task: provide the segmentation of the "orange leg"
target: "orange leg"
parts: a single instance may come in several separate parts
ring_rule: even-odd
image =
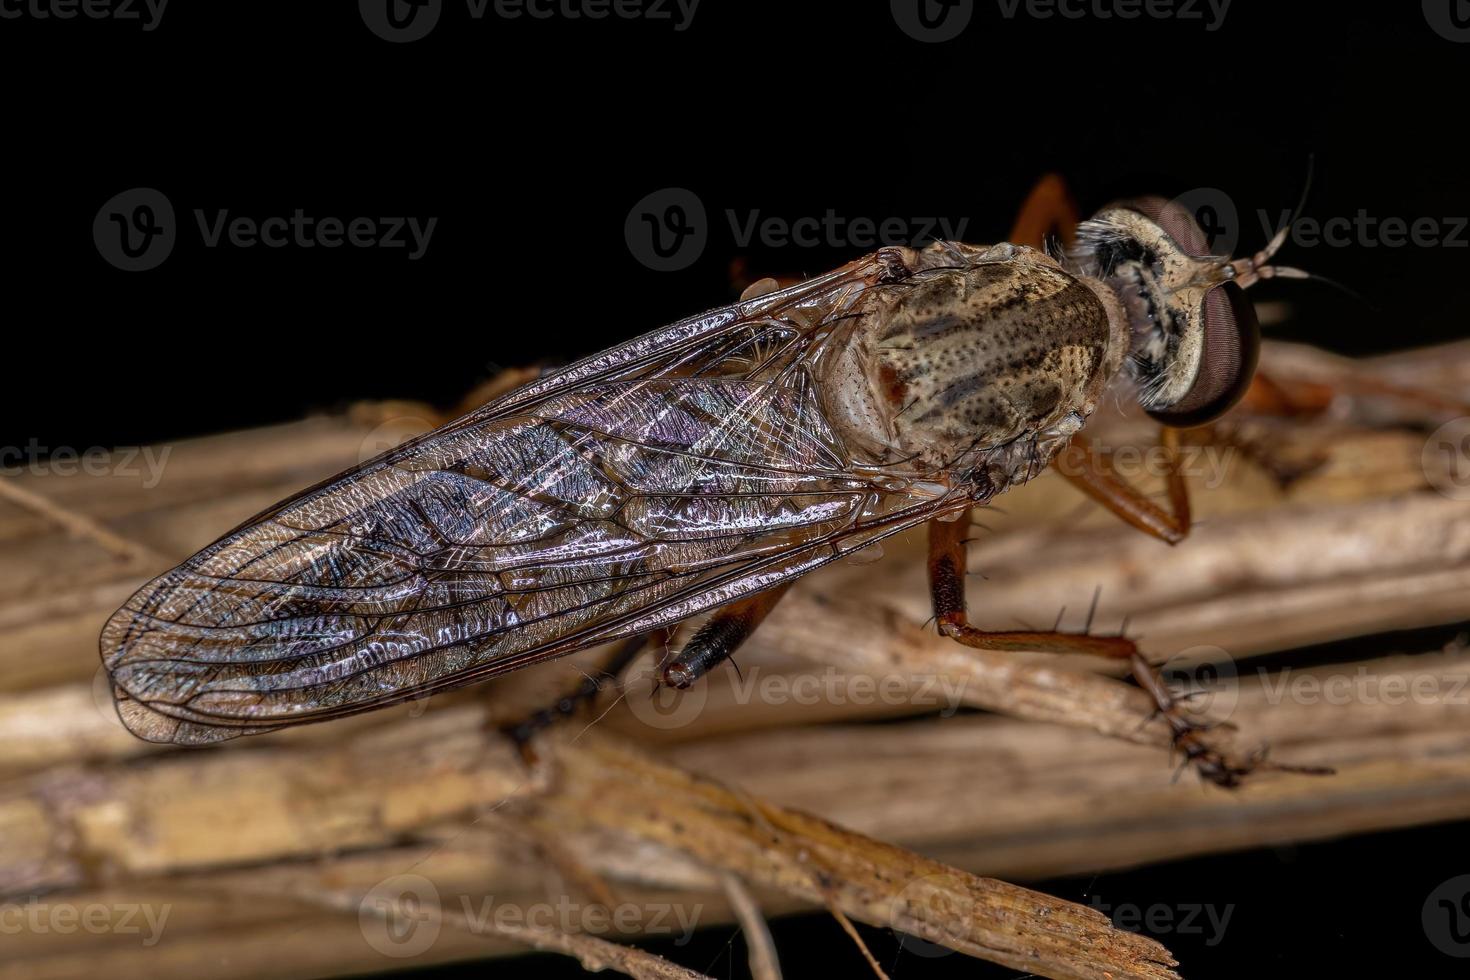
[[[1447,413],[1463,415],[1470,411],[1470,405],[1438,392],[1382,380],[1362,370],[1346,370],[1336,378],[1320,381],[1274,377],[1263,371],[1258,371],[1241,405],[1242,410],[1251,414],[1291,417],[1320,414],[1328,410],[1338,396],[1391,399],[1427,414],[1425,418],[1438,418]]]
[[[1012,243],[1040,249],[1044,247],[1048,235],[1057,235],[1068,248],[1074,243],[1079,217],[1076,207],[1061,177],[1055,174],[1048,174],[1040,179],[1023,203],[1008,240]]]
[[[955,522],[930,522],[929,570],[935,615],[942,633],[969,647],[997,650],[1030,650],[1055,653],[1081,653],[1128,660],[1139,685],[1150,695],[1171,727],[1175,744],[1205,778],[1222,786],[1236,786],[1251,767],[1232,764],[1202,740],[1206,727],[1187,719],[1154,666],[1149,664],[1133,641],[1121,636],[1097,636],[1056,632],[984,631],[968,625],[964,586],[966,565],[963,537],[969,526],[967,518]]]
[[[1308,774],[1329,774],[1332,770],[1267,763],[1261,753],[1241,763],[1232,762],[1210,746],[1203,737],[1209,726],[1188,719],[1156,669],[1146,660],[1134,642],[1123,636],[1094,636],[1086,634],[982,631],[968,625],[964,587],[966,564],[963,536],[968,528],[968,519],[953,523],[930,522],[929,567],[935,614],[942,633],[968,646],[984,649],[1024,649],[1058,653],[1082,653],[1129,660],[1133,677],[1154,702],[1171,729],[1174,743],[1204,778],[1224,787],[1238,786],[1242,778],[1259,766]],[[1111,467],[1109,454],[1093,450],[1077,438],[1069,447],[1070,459],[1058,467],[1072,481],[1127,522],[1172,544],[1182,540],[1190,528],[1190,509],[1186,485],[1179,467],[1178,430],[1165,429],[1161,441],[1168,454],[1168,494],[1171,510],[1164,511],[1119,476]]]
[[[1259,369],[1240,406],[1223,419],[1190,431],[1188,437],[1193,444],[1214,444],[1233,448],[1273,478],[1283,491],[1330,460],[1330,454],[1323,448],[1305,458],[1281,452],[1276,427],[1286,422],[1321,417],[1336,406],[1343,420],[1377,429],[1394,426],[1437,425],[1449,416],[1470,414],[1470,405],[1438,393],[1383,381],[1361,370],[1346,369],[1336,377],[1320,381],[1276,377]],[[1387,401],[1387,406],[1376,407],[1370,403]]]
[[[1338,393],[1333,387],[1325,384],[1295,380],[1277,380],[1268,373],[1258,369],[1240,405],[1240,410],[1253,414],[1280,416],[1284,417],[1319,414],[1327,410]]]
[[[1166,478],[1169,509],[1161,508],[1115,471],[1110,450],[1093,448],[1080,433],[1052,463],[1067,480],[1129,524],[1170,544],[1177,544],[1187,536],[1191,526],[1191,511],[1187,485],[1180,469],[1179,430],[1165,427],[1160,442],[1166,453]]]
[[[935,616],[939,632],[965,645],[981,649],[1019,651],[1027,650],[1061,654],[1081,653],[1126,660],[1138,653],[1135,644],[1123,637],[1097,636],[1046,631],[984,631],[968,625],[965,591],[966,558],[965,538],[970,526],[967,513],[957,521],[930,521],[928,568]]]
[[[979,629],[968,624],[965,584],[966,558],[963,541],[970,524],[966,515],[956,522],[932,521],[929,525],[929,572],[933,607],[940,632],[969,647],[991,650],[1028,650],[1061,654],[1077,653],[1127,660],[1140,686],[1152,697],[1171,729],[1174,743],[1205,778],[1221,786],[1236,786],[1253,766],[1234,764],[1208,745],[1202,736],[1207,727],[1187,718],[1156,669],[1146,660],[1133,641],[1123,636],[1099,636],[1048,631],[991,631]]]

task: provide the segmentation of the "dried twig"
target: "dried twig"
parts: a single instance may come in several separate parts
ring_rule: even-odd
[[[747,946],[749,964],[752,980],[783,980],[777,951],[766,920],[755,899],[736,875],[726,873],[720,876],[721,886],[730,902],[732,910],[740,924]]]
[[[1171,550],[1092,515],[1062,531],[1079,498],[1047,476],[1010,496],[972,553],[974,617],[983,625],[1009,625],[1012,617],[1050,622],[1060,605],[1084,605],[1100,584],[1104,628],[1129,616],[1147,651],[1162,658],[1204,643],[1240,678],[1202,709],[1240,724],[1237,753],[1269,740],[1279,759],[1337,767],[1331,780],[1264,774],[1233,796],[1171,779],[1163,733],[1141,692],[1087,663],[963,650],[918,628],[929,613],[913,542],[893,541],[888,563],[822,571],[796,589],[741,656],[755,689],[722,672],[684,697],[699,699],[686,725],[660,730],[623,701],[593,726],[573,725],[546,744],[548,768],[535,776],[485,727],[580,676],[567,660],[473,691],[212,751],[166,754],[123,733],[92,691],[97,626],[142,578],[98,535],[62,536],[44,510],[0,507],[0,892],[80,904],[146,900],[177,907],[166,943],[151,951],[77,936],[61,947],[38,935],[9,936],[0,976],[95,973],[162,980],[228,961],[234,975],[360,973],[393,965],[365,945],[357,921],[321,907],[320,895],[363,895],[380,881],[416,868],[449,895],[532,903],[545,893],[544,859],[593,902],[654,898],[702,907],[701,924],[730,920],[739,904],[712,872],[735,875],[768,914],[830,904],[841,917],[887,927],[1052,976],[1171,976],[1162,946],[1114,930],[1094,912],[957,869],[1033,877],[1470,815],[1470,746],[1464,738],[1467,707],[1452,696],[1470,670],[1465,651],[1257,676],[1249,656],[1342,636],[1463,619],[1470,507],[1429,490],[1419,458],[1434,404],[1401,405],[1380,390],[1277,434],[1286,450],[1327,460],[1283,491],[1269,475],[1237,459],[1198,501],[1202,522],[1186,546]],[[15,477],[24,492],[151,552],[148,571],[159,570],[258,509],[361,458],[366,426],[337,419],[177,446],[162,483]],[[763,683],[814,675],[893,683],[901,698],[802,701],[749,695]],[[1383,377],[1433,379],[1447,401],[1470,394],[1470,348],[1455,347],[1382,362]],[[1297,681],[1357,683],[1357,675],[1438,693],[1398,704],[1362,694],[1339,703],[1293,693]],[[511,937],[455,930],[444,933],[423,961],[512,951]],[[1006,713],[875,727],[838,722],[940,712],[962,705]],[[1330,358],[1284,348],[1281,375],[1331,372]],[[922,697],[927,682],[950,682],[954,701]],[[280,902],[232,902],[218,896],[266,893]]]
[[[590,972],[613,970],[638,980],[711,980],[705,975],[682,967],[663,958],[632,947],[624,946],[592,936],[575,934],[527,923],[510,923],[491,916],[477,921],[460,912],[437,907],[427,911],[407,908],[401,901],[379,905],[365,903],[361,897],[334,893],[317,893],[296,891],[291,896],[323,907],[351,914],[371,913],[387,920],[398,919],[409,920],[425,915],[473,934],[487,930],[537,951],[562,953],[574,957]]]

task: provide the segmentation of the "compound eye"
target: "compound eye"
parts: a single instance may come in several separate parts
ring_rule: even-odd
[[[1201,425],[1218,418],[1240,401],[1250,384],[1258,361],[1260,346],[1259,323],[1250,300],[1236,283],[1228,282],[1216,287],[1206,294],[1203,306],[1203,329],[1204,345],[1196,378],[1184,396],[1170,406],[1148,411],[1149,416],[1171,427],[1184,428]]]
[[[1190,211],[1180,203],[1157,196],[1145,196],[1121,202],[1119,206],[1135,211],[1152,221],[1170,236],[1184,252],[1194,257],[1200,257],[1210,254],[1209,240]]]

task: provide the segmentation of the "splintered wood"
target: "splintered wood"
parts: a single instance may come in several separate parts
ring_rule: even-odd
[[[540,736],[525,759],[494,728],[565,690],[600,658],[596,650],[484,685],[351,719],[194,751],[169,751],[133,740],[117,723],[98,673],[96,631],[135,586],[258,510],[435,421],[427,407],[401,404],[173,445],[158,469],[118,464],[90,475],[20,474],[0,479],[0,910],[8,924],[0,977],[327,976],[542,949],[639,978],[701,976],[626,943],[737,921],[749,932],[754,976],[780,976],[762,916],[827,908],[862,944],[889,930],[1034,974],[1070,978],[1175,977],[1173,957],[1156,941],[1115,928],[1099,911],[980,875],[1034,878],[1470,816],[1470,649],[1379,649],[1358,662],[1296,665],[1284,651],[1350,637],[1464,622],[1470,585],[1470,491],[1441,470],[1425,439],[1470,397],[1470,344],[1350,363],[1305,348],[1271,346],[1264,361],[1286,393],[1327,392],[1317,409],[1243,419],[1190,440],[1198,528],[1173,550],[1102,516],[1052,474],[977,512],[970,595],[973,621],[992,628],[1062,626],[1129,633],[1193,693],[1219,750],[1243,761],[1269,743],[1273,761],[1335,768],[1330,778],[1260,770],[1232,793],[1176,777],[1167,732],[1144,693],[1095,662],[964,649],[922,627],[929,614],[918,536],[888,544],[884,563],[826,568],[798,585],[728,669],[677,697],[649,698],[648,662],[636,665],[593,709]],[[1114,446],[1146,446],[1148,432],[1123,419],[1098,429]]]

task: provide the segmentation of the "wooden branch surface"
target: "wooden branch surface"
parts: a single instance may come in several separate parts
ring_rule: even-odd
[[[0,975],[194,976],[204,962],[219,976],[318,975],[397,966],[364,941],[365,925],[333,909],[414,868],[448,896],[532,904],[548,895],[547,864],[584,893],[606,878],[621,900],[698,906],[702,925],[732,921],[717,867],[742,876],[767,914],[824,904],[1026,970],[1057,976],[1168,976],[1169,958],[1158,945],[1113,930],[1088,910],[966,873],[1033,877],[1470,816],[1469,653],[1404,650],[1361,664],[1258,673],[1251,657],[1337,638],[1465,620],[1470,571],[1470,505],[1429,488],[1423,440],[1438,419],[1390,400],[1356,399],[1322,419],[1273,432],[1281,452],[1326,460],[1285,492],[1239,454],[1226,458],[1219,487],[1195,492],[1201,526],[1175,550],[1112,523],[1050,474],[1003,499],[972,550],[974,618],[984,626],[1048,625],[1065,604],[1076,627],[1100,585],[1099,628],[1114,628],[1126,614],[1150,655],[1225,665],[1207,711],[1241,729],[1218,737],[1241,753],[1266,740],[1277,759],[1337,767],[1334,778],[1259,773],[1235,795],[1172,779],[1163,732],[1141,692],[1080,662],[964,650],[920,628],[929,614],[915,540],[890,543],[885,563],[828,568],[799,585],[740,655],[744,679],[725,671],[666,706],[649,702],[641,681],[594,726],[574,720],[545,747],[548,771],[531,771],[483,727],[560,692],[595,652],[466,691],[346,721],[247,740],[216,751],[162,753],[122,732],[97,681],[96,635],[102,621],[143,580],[263,507],[384,447],[381,442],[432,423],[427,409],[401,404],[173,445],[156,486],[141,463],[99,476],[18,475],[0,506],[0,894],[110,908],[124,897],[174,909],[166,940],[149,949],[121,934],[10,935]],[[1367,371],[1405,386],[1422,377],[1448,398],[1470,397],[1470,345],[1457,345],[1360,366],[1294,347],[1269,352],[1282,374],[1320,381]],[[520,950],[502,934],[450,926],[415,964]],[[1422,694],[1398,699],[1381,693],[1386,682]],[[948,717],[962,705],[1004,713]],[[1056,923],[1056,932],[1026,932],[1033,919]],[[860,722],[904,716],[907,724],[872,727]],[[1120,422],[1109,437],[1125,443],[1135,432]],[[1095,950],[1091,966],[1074,955],[1079,944]]]

